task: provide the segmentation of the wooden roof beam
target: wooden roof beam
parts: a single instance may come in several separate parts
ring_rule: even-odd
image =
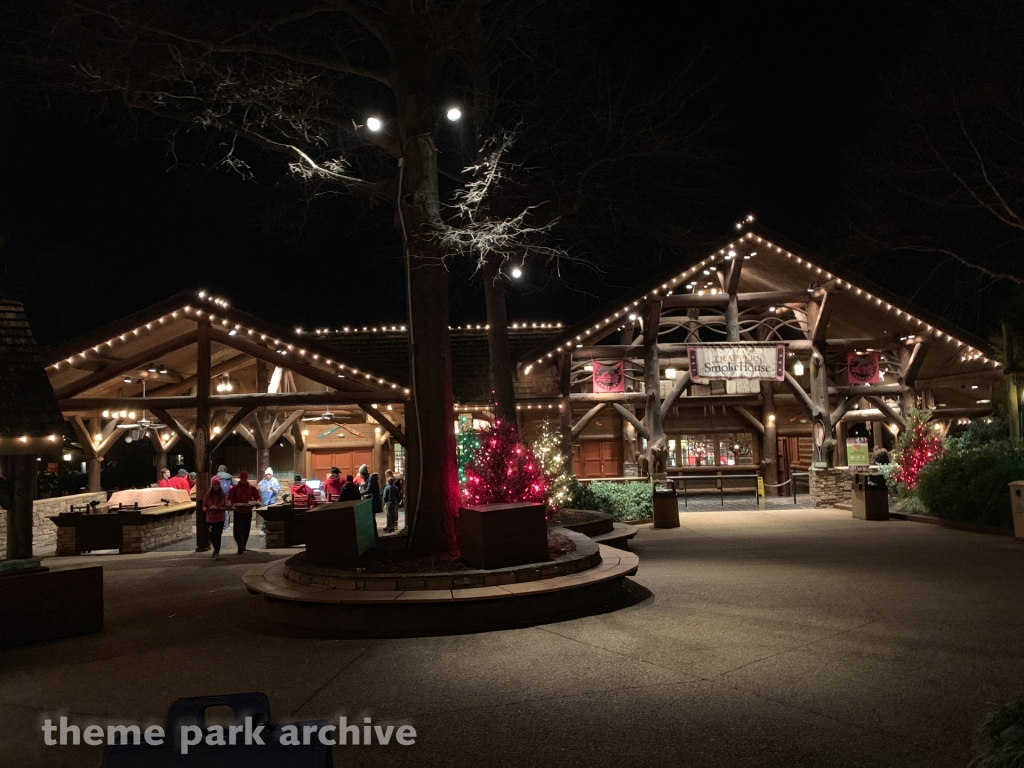
[[[192,330],[160,344],[142,351],[122,360],[112,362],[102,370],[86,376],[55,391],[55,395],[58,400],[69,398],[86,391],[128,371],[142,366],[170,352],[175,351],[196,342],[197,336],[196,331]]]

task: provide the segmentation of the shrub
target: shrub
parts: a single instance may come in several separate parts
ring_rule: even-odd
[[[585,485],[573,476],[570,487],[570,507],[604,512],[612,515],[617,521],[649,518],[653,516],[652,488],[647,482],[629,482],[625,483],[595,482]]]
[[[931,514],[948,519],[968,521],[987,526],[1012,527],[1012,520],[1008,482],[1024,479],[1024,453],[999,442],[963,452],[949,453],[934,461],[922,470],[917,489],[918,495]]]
[[[1024,697],[1001,707],[991,714],[980,730],[981,749],[978,758],[971,764],[979,768],[1024,768]]]

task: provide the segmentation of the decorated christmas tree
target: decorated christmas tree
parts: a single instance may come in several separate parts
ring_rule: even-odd
[[[892,474],[891,479],[898,484],[902,484],[908,489],[913,489],[917,483],[918,475],[925,466],[942,455],[944,448],[942,438],[934,433],[928,423],[931,417],[931,411],[925,410],[911,409],[905,420],[905,428],[897,439],[897,449],[896,460],[898,467]]]
[[[471,505],[522,502],[545,502],[548,482],[543,470],[530,447],[523,443],[515,425],[497,420],[492,427],[482,430],[479,435],[479,448],[465,466],[465,484],[462,491],[462,503]]]
[[[460,488],[465,488],[466,482],[465,467],[473,458],[480,448],[480,440],[478,434],[472,427],[472,422],[468,416],[459,416],[459,430],[456,436],[456,452],[458,473]]]
[[[548,482],[547,503],[553,511],[568,505],[570,498],[570,490],[573,479],[567,458],[562,451],[560,435],[545,421],[538,436],[532,443],[533,452]]]

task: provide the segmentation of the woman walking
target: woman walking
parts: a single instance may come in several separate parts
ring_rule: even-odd
[[[212,559],[219,560],[222,535],[226,517],[226,510],[228,499],[219,482],[213,482],[209,490],[202,500],[202,507],[204,511],[210,539],[213,549]]]
[[[260,505],[261,499],[259,490],[253,485],[248,482],[248,473],[244,470],[239,473],[239,482],[229,490],[228,500],[234,511],[234,538],[238,546],[238,555],[244,555],[251,528],[253,509]]]

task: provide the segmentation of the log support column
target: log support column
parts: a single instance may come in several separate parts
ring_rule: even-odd
[[[644,376],[646,398],[644,422],[648,432],[648,449],[647,454],[649,469],[652,475],[667,472],[667,441],[664,433],[660,394],[660,367],[657,343],[661,312],[661,299],[652,299],[644,306],[643,317]]]
[[[203,552],[210,550],[209,537],[205,522],[205,516],[201,510],[201,501],[210,488],[211,477],[208,447],[211,433],[211,411],[209,402],[211,383],[211,352],[208,317],[198,319],[196,379],[197,416],[193,439],[194,457],[197,475],[196,486],[196,551]]]
[[[760,385],[760,391],[762,399],[762,422],[765,430],[761,438],[761,464],[766,490],[766,494],[778,495],[781,489],[769,487],[779,484],[779,475],[777,431],[773,382],[761,380]]]

